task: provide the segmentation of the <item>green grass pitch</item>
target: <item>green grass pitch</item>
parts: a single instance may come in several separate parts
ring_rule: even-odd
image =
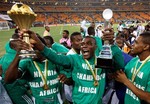
[[[59,40],[62,36],[62,31],[66,29],[67,31],[68,29],[70,34],[77,31],[79,32],[80,30],[80,26],[75,25],[77,26],[69,26],[65,25],[63,26],[50,26],[50,30],[51,28],[50,32],[52,36],[56,42],[59,42]],[[4,31],[0,31],[0,57],[4,55],[5,53],[5,45],[9,40],[14,32],[14,29],[11,29],[7,31],[6,30]],[[37,33],[41,35],[42,36],[45,29],[43,28],[45,27],[34,27],[30,29]],[[114,28],[116,31],[116,25],[113,26],[115,26]]]
[[[80,27],[78,26],[50,26],[50,30],[51,28],[50,32],[52,36],[56,42],[59,42],[59,40],[62,36],[62,31],[66,29],[67,30],[69,30],[70,34],[76,31],[80,32],[78,31],[80,31]],[[0,57],[4,55],[5,53],[5,45],[9,40],[14,32],[15,29],[11,29],[7,31],[6,30],[4,31],[0,31]],[[43,28],[45,27],[34,27],[30,29],[37,33],[41,35],[42,36],[45,29]]]

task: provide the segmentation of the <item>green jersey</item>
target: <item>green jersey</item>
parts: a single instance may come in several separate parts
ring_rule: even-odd
[[[59,43],[55,42],[53,43],[51,48],[58,54],[66,55],[69,50],[68,48],[67,48],[63,45]],[[57,71],[60,72],[62,74],[66,75],[67,78],[71,76],[69,75],[70,73],[64,70],[60,70],[62,71]]]
[[[60,102],[58,98],[59,88],[59,84],[58,75],[57,70],[56,72],[57,67],[56,65],[49,61],[48,60],[48,65],[46,68],[45,61],[42,62],[34,61],[35,62],[34,64],[32,60],[28,59],[23,59],[25,60],[21,60],[19,64],[19,69],[24,72],[28,73],[28,78],[26,80],[28,81],[30,88],[32,92],[32,94],[35,99],[36,104],[59,104],[59,102]],[[49,88],[48,90],[45,90],[43,86],[44,86],[41,76],[40,71],[39,73],[38,69],[39,67],[44,76],[47,69],[47,84]],[[38,68],[37,67],[36,67],[35,63],[39,66],[38,67]]]
[[[60,44],[55,42],[55,43],[52,44],[52,49],[56,51],[56,52],[61,54],[65,54],[70,50],[68,49],[64,46]]]
[[[98,68],[96,77],[98,81],[98,86],[94,86],[94,79],[91,71],[82,55],[76,55],[78,54],[73,55],[69,55],[65,56],[61,55],[58,55],[50,49],[46,47],[45,47],[42,53],[45,56],[50,60],[55,63],[61,65],[62,65],[67,68],[71,68],[72,70],[72,77],[75,83],[73,90],[73,102],[76,104],[99,104],[103,103],[101,102],[104,91],[105,85],[105,70]],[[123,66],[124,63],[123,62],[122,54],[120,51],[120,57],[116,56],[118,55],[114,55],[115,57],[115,59],[120,60],[120,63],[117,65],[118,67]],[[88,61],[93,70],[95,66],[95,59],[94,57],[89,60]],[[115,47],[115,45],[113,49],[117,49]]]
[[[96,56],[99,56],[99,54],[102,48],[102,39],[98,37],[94,36],[94,39],[95,37],[97,47],[95,51]]]
[[[86,34],[86,32],[81,32],[82,37],[85,38]]]
[[[10,84],[7,84],[3,83],[6,90],[7,90],[8,94],[12,100],[15,104],[32,104],[31,98],[30,100],[28,93],[27,95],[27,88],[25,87],[26,81],[23,79],[19,79]],[[9,46],[9,42],[8,42],[5,47],[6,51],[5,55],[1,58],[1,63],[3,72],[2,74],[2,78],[6,77],[5,76],[5,72],[6,72],[9,65],[10,65],[14,58],[16,54],[16,51],[10,48]],[[2,82],[4,82],[3,80]]]
[[[150,60],[148,61],[147,61],[137,74],[134,80],[133,84],[138,88],[144,91],[150,92],[150,66],[149,68],[150,64]],[[136,57],[134,58],[127,64],[125,68],[125,72],[127,76],[127,77],[131,82],[132,76],[136,65],[137,63],[136,71],[142,63],[142,61],[141,63],[138,57]],[[125,104],[141,104],[141,101],[131,90],[127,88],[125,98]]]
[[[123,56],[121,51],[118,47],[117,45],[112,45],[111,47],[113,59],[114,64],[113,62],[114,70],[111,72],[117,71],[115,70],[119,70],[123,68],[124,68],[124,61]]]

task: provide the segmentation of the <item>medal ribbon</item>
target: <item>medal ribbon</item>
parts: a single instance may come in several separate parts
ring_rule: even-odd
[[[44,86],[46,84],[47,86],[47,76],[48,72],[47,74],[48,66],[48,60],[46,60],[45,63],[44,76],[40,68],[36,62],[34,60],[33,62],[36,68],[41,76],[41,78],[43,82]]]
[[[93,70],[90,64],[89,63],[86,59],[84,59],[90,70],[94,79],[94,81],[97,81],[97,78],[96,77],[97,77],[97,68],[94,67],[94,71]],[[96,64],[96,57],[95,57],[94,66]],[[95,71],[95,72],[94,72]]]
[[[136,76],[143,66],[150,58],[150,54],[143,62],[136,71],[136,68],[138,64],[138,59],[137,61],[133,71],[132,78],[132,80],[130,81],[134,82]]]

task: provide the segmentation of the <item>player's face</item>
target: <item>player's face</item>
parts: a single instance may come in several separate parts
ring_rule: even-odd
[[[132,47],[131,52],[133,55],[137,55],[141,54],[144,50],[145,45],[142,40],[142,37],[141,36],[137,37],[137,38],[134,43]]]
[[[89,59],[95,55],[96,44],[94,39],[89,37],[87,37],[83,39],[81,47],[81,51],[84,58],[85,59]]]
[[[50,31],[50,27],[46,27],[46,30],[49,31]]]
[[[63,32],[63,38],[68,38],[69,35],[65,32]]]
[[[51,48],[52,44],[51,45],[50,40],[46,39],[44,39],[46,43],[46,46],[50,48]]]
[[[80,50],[81,49],[82,37],[81,35],[78,35],[74,36],[72,41],[71,42],[73,48],[76,49]]]
[[[119,39],[116,39],[116,43],[122,50],[122,48],[124,45],[123,40]]]

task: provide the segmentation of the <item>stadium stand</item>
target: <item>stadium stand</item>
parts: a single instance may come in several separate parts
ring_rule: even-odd
[[[37,0],[39,1],[31,0],[15,0],[15,2],[11,0],[2,0],[4,1],[0,1],[0,7],[1,5],[0,12],[1,13],[6,14],[6,11],[10,9],[12,5],[16,2],[22,2],[30,6],[33,10],[35,12],[38,14],[36,21],[46,23],[44,22],[48,22],[48,24],[65,24],[72,23],[77,24],[87,17],[87,22],[95,21],[98,22],[102,22],[103,20],[102,15],[101,15],[103,10],[107,8],[111,8],[112,9],[114,14],[112,20],[114,22],[129,20],[139,21],[146,22],[150,20],[150,4],[149,0],[138,0],[140,1],[134,0],[94,0],[94,2],[90,0],[70,0],[68,3],[68,0],[49,0],[51,1],[45,0]]]

